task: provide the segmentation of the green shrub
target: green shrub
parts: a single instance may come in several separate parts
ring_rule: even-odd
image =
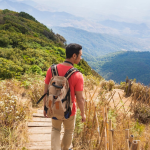
[[[37,20],[32,16],[27,13],[23,12],[20,12],[19,15],[20,16],[27,19],[37,22]]]
[[[12,78],[16,76],[20,76],[22,74],[23,68],[15,64],[13,61],[2,58],[0,58],[0,69],[1,67],[0,72],[0,78],[4,79],[8,78]]]
[[[27,72],[29,73],[33,73],[42,74],[42,70],[39,66],[35,65],[32,65]]]

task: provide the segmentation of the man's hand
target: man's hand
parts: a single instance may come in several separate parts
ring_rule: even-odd
[[[82,116],[82,122],[85,122],[86,120],[86,115],[85,114],[80,116]]]
[[[44,117],[48,118],[47,117],[47,114],[45,110],[43,110]]]

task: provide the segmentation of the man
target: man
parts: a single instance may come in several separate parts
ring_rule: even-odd
[[[83,87],[83,75],[79,72],[74,72],[68,80],[71,93],[71,97],[73,104],[72,112],[70,118],[67,118],[69,119],[63,121],[61,120],[52,119],[52,124],[51,143],[51,149],[54,150],[69,150],[69,148],[71,145],[73,136],[73,132],[75,127],[75,123],[76,105],[76,100],[81,113],[83,123],[86,119],[86,117],[84,113],[84,106]],[[73,67],[74,64],[78,64],[82,58],[81,59],[82,53],[82,46],[78,44],[70,43],[66,48],[66,60],[62,63],[57,65],[57,68],[59,76],[64,76],[69,69]],[[46,93],[48,89],[48,85],[52,77],[51,68],[49,68],[45,79],[45,86],[44,93]],[[64,135],[61,144],[60,143],[60,136],[61,126],[62,122],[64,126]],[[46,104],[46,98],[44,98],[44,107]],[[46,112],[44,109],[44,116],[47,117]]]

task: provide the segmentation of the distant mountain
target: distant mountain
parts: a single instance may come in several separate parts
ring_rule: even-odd
[[[101,21],[100,23],[106,26],[114,28],[121,30],[125,29],[126,28],[130,28],[132,30],[148,30],[149,29],[147,25],[143,23],[139,24],[132,23],[120,22],[115,21],[111,20],[104,20],[106,21]]]
[[[0,2],[0,9],[8,9],[19,12],[22,11],[30,14],[34,17],[39,21],[42,23],[46,24],[48,26],[58,26],[56,25],[64,26],[66,23],[67,25],[71,22],[75,22],[75,21],[79,22],[83,19],[82,18],[74,16],[68,13],[64,12],[53,12],[45,11],[41,11],[31,6],[21,2],[15,2],[8,0],[3,0],[1,1]]]
[[[35,4],[34,8],[33,5],[33,1],[30,6],[30,4],[29,1],[25,1],[25,0],[18,2],[14,2],[10,0],[4,0],[0,1],[0,9],[10,9],[18,12],[23,11],[30,14],[34,17],[39,21],[47,26],[48,26],[51,28],[53,26],[70,27],[74,27],[82,29],[89,31],[98,32],[115,34],[119,32],[118,31],[109,27],[106,27],[98,23],[93,22],[80,17],[75,16],[66,12],[59,12],[41,11],[42,7],[39,6]],[[29,2],[29,6],[28,4]],[[38,8],[40,9],[37,9]]]
[[[111,79],[119,83],[122,81],[126,81],[125,80],[127,76],[131,79],[133,79],[135,78],[137,82],[140,82],[146,85],[149,85],[150,83],[150,52],[137,52],[129,51],[127,52],[119,52],[107,55],[107,56],[96,58],[97,61],[92,61],[90,62],[90,66],[95,70],[103,77],[107,80],[109,80]]]
[[[100,33],[111,34],[115,35],[132,37],[143,38],[149,38],[150,40],[150,31],[149,27],[145,24],[139,24],[122,22],[111,20],[98,21],[93,19],[87,19],[75,16],[66,12],[58,12],[58,10],[52,6],[51,7],[41,6],[37,3],[35,1],[25,0],[20,1],[8,0],[1,0],[0,3],[0,9],[10,9],[18,12],[23,11],[30,14],[42,23],[51,28],[53,26],[68,27],[72,27],[77,28],[91,32]],[[46,11],[40,11],[42,10],[48,10]]]
[[[133,23],[119,22],[112,20],[103,20],[105,21],[100,21],[99,23],[105,26],[113,28],[119,30],[122,35],[134,36],[135,37],[145,38],[150,37],[150,30],[148,26],[144,23],[137,24]]]
[[[78,43],[82,45],[87,55],[94,56],[91,59],[92,60],[93,58],[94,57],[105,55],[109,53],[115,52],[118,51],[146,51],[150,50],[149,47],[146,47],[136,39],[117,36],[110,35],[106,34],[94,33],[79,29],[71,27],[52,27],[53,31],[57,33],[62,35],[67,41],[67,43],[71,43],[73,42]],[[90,60],[89,56],[87,58],[85,55],[85,59],[88,61],[90,61]]]
[[[90,32],[101,33],[111,34],[116,35],[120,35],[120,36],[124,35],[132,37],[136,37],[150,38],[149,29],[145,24],[138,25],[140,24],[135,24],[123,22],[118,22],[111,20],[102,21],[88,20],[87,19],[75,16],[66,12],[54,12],[56,11],[54,7],[51,7],[47,9],[42,8],[45,6],[39,6],[36,2],[28,0],[17,1],[11,0],[1,0],[0,3],[0,9],[10,9],[18,12],[23,11],[30,14],[34,17],[39,21],[47,26],[52,27],[52,26],[69,27],[73,27],[82,29]],[[53,12],[49,11],[40,11],[43,10],[53,10]],[[146,28],[143,30],[144,26]],[[142,29],[142,30],[139,29],[143,28]],[[132,28],[130,27],[133,26]]]

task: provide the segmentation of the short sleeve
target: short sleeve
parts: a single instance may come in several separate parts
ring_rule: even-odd
[[[49,84],[50,81],[52,77],[51,68],[52,67],[50,67],[47,72],[45,80],[45,84]]]
[[[79,72],[76,74],[77,80],[75,81],[77,81],[75,85],[75,91],[83,91],[83,87],[84,83],[83,75]]]

